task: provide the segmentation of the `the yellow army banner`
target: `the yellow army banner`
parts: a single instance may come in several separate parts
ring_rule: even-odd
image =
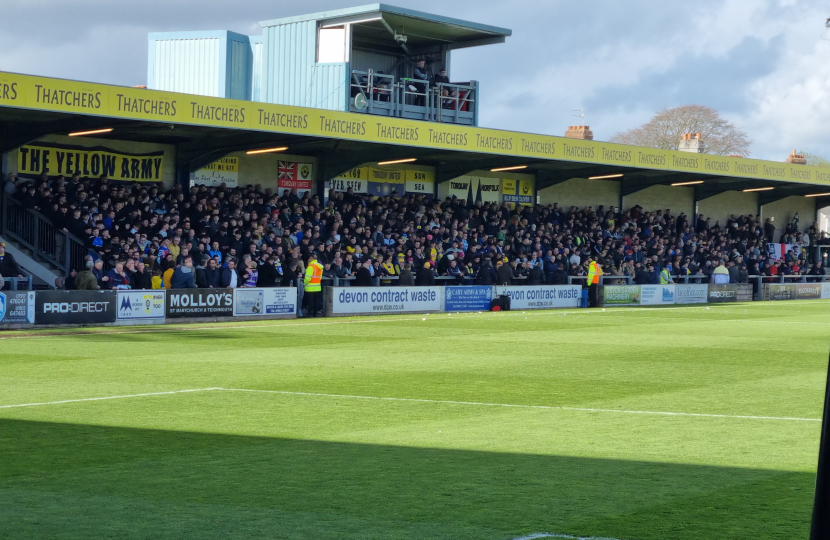
[[[163,181],[164,154],[162,151],[138,154],[121,152],[102,147],[86,147],[41,143],[21,146],[18,150],[18,173],[26,175],[37,175],[46,174],[50,176],[62,175],[70,177],[76,174],[82,177],[98,177],[105,176],[111,180],[122,181],[157,182]]]

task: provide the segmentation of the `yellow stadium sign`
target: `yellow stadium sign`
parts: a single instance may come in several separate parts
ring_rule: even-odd
[[[18,170],[20,174],[62,176],[70,177],[77,174],[83,177],[96,177],[105,176],[111,180],[124,181],[138,181],[163,182],[164,155],[162,151],[142,154],[124,153],[101,147],[88,148],[53,144],[24,145],[18,149]]]
[[[62,80],[0,72],[0,107],[4,106],[109,117],[312,136],[334,137],[348,140],[475,152],[540,160],[556,160],[617,166],[622,173],[628,168],[642,168],[719,176],[830,185],[830,169],[740,158],[714,156],[627,146],[598,141],[589,141],[471,127],[427,123],[418,121],[350,113],[200,96]]]

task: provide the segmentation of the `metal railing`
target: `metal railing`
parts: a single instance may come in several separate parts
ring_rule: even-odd
[[[83,269],[84,257],[90,253],[82,241],[70,233],[55,225],[43,215],[31,209],[25,208],[21,203],[9,196],[2,196],[2,219],[0,219],[1,233],[30,251],[35,262],[45,262],[57,268],[67,276],[72,269],[79,270]]]
[[[398,81],[394,76],[368,71],[352,70],[350,77],[350,98],[349,111],[354,112],[364,112],[370,114],[408,118],[467,125],[477,125],[476,103],[478,84],[475,80],[467,84],[441,83],[430,85],[428,81],[405,78]]]

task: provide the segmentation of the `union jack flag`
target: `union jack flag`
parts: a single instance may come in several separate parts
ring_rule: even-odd
[[[278,161],[278,179],[293,180],[297,178],[297,174],[298,164],[295,162],[290,162]]]

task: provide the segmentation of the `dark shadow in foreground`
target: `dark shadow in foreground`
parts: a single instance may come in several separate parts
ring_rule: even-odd
[[[0,539],[24,538],[161,538],[228,539],[237,538],[358,539],[504,539],[540,531],[641,540],[807,538],[815,475],[805,473],[549,456],[387,446],[119,428],[10,420],[0,420]]]

